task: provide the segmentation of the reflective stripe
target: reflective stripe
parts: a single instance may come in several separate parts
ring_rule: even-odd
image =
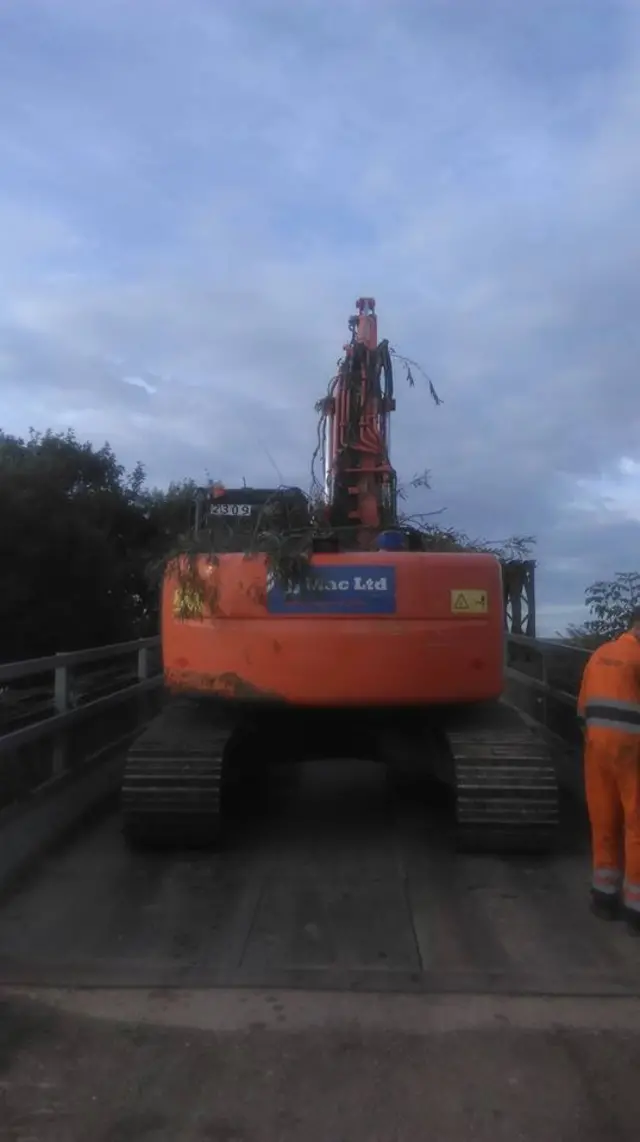
[[[637,703],[627,702],[619,700],[599,699],[590,698],[585,704],[584,709],[587,724],[607,722],[630,727],[640,726],[640,707]]]
[[[629,910],[640,912],[640,884],[626,882],[624,888],[624,899],[625,905]]]
[[[592,886],[595,891],[609,895],[613,895],[617,894],[622,883],[623,877],[622,870],[611,867],[594,868],[592,879]]]
[[[585,703],[586,709],[592,705],[605,706],[614,710],[628,710],[633,711],[640,716],[640,704],[625,700],[617,699],[601,696],[590,696]]]
[[[636,724],[623,721],[608,717],[598,717],[586,716],[586,728],[596,727],[613,730],[629,735],[640,735],[640,722]]]
[[[614,896],[619,894],[619,886],[607,885],[598,884],[594,882],[592,886],[595,892],[596,892],[600,895],[609,895]],[[638,906],[640,910],[640,904]]]

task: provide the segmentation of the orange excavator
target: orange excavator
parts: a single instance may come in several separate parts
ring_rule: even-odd
[[[272,755],[295,762],[311,758],[356,757],[387,762],[408,757],[454,790],[458,845],[467,849],[499,852],[548,850],[556,833],[558,810],[555,771],[547,749],[514,709],[502,702],[505,656],[502,568],[498,558],[486,553],[425,551],[418,534],[398,524],[396,476],[389,455],[389,419],[395,407],[391,353],[387,341],[379,342],[374,299],[361,298],[349,323],[351,336],[325,398],[320,402],[323,493],[315,505],[300,489],[226,489],[222,484],[198,492],[191,553],[169,561],[163,581],[161,631],[166,700],[163,710],[132,745],[125,767],[122,795],[124,834],[133,845],[192,847],[215,843],[220,833],[228,777],[243,758],[258,766]]]

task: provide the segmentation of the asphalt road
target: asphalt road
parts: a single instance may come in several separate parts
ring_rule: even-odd
[[[382,770],[350,763],[275,774],[268,797],[262,790],[236,821],[227,852],[216,856],[144,857],[129,854],[120,840],[118,816],[109,814],[52,857],[0,906],[0,1139],[61,1142],[292,1140],[339,1142],[487,1139],[532,1142],[635,1139],[640,1131],[640,1000],[640,941],[632,941],[621,926],[600,924],[587,914],[588,854],[576,813],[568,814],[566,846],[552,861],[460,857],[453,853],[446,807],[429,803],[426,789],[390,790]]]

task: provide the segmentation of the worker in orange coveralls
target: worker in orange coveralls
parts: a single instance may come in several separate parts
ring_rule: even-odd
[[[578,700],[578,714],[584,724],[585,740],[585,778],[588,808],[591,826],[593,875],[591,893],[591,911],[602,919],[614,919],[625,916],[630,934],[640,936],[640,606],[632,614],[629,630],[615,640],[601,646],[590,657],[584,672]]]

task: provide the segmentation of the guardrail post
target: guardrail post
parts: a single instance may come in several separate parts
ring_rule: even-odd
[[[539,711],[540,715],[539,719],[544,727],[548,727],[548,679],[547,658],[543,649],[540,653],[541,661],[541,678],[544,688],[538,699],[539,703]]]
[[[149,662],[149,648],[146,646],[138,648],[137,665],[137,671],[138,681],[145,681],[150,677]]]
[[[137,657],[137,674],[139,682],[145,682],[150,676],[150,654],[148,646],[142,646],[138,648]],[[151,716],[151,696],[147,693],[142,693],[139,697],[139,713],[145,720]]]
[[[54,677],[54,704],[57,714],[67,713],[69,709],[69,674],[67,666],[62,665],[55,668]],[[52,777],[59,777],[67,767],[67,753],[68,737],[64,731],[56,735],[54,742]]]
[[[110,726],[106,731],[107,743],[101,733],[94,735],[101,744],[96,752],[91,734],[76,734],[76,726],[83,725],[124,703],[132,705],[133,722],[145,721],[155,713],[163,694],[163,674],[156,662],[160,640],[156,636],[99,647],[92,647],[78,651],[53,653],[40,658],[0,664],[0,686],[17,680],[49,675],[47,711],[40,717],[41,703],[36,704],[35,719],[18,729],[8,728],[8,732],[0,733],[0,762],[26,747],[28,757],[43,761],[48,768],[42,773],[39,764],[35,775],[26,774],[25,787],[12,789],[7,781],[0,790],[0,811],[25,792],[33,793],[44,785],[69,776],[70,769],[80,771],[85,761],[96,758],[113,744],[119,746],[121,738],[113,739]],[[89,664],[114,661],[123,661],[123,673],[112,679],[115,689],[96,698],[83,687],[80,694],[76,693],[76,671]],[[44,757],[35,746],[37,742],[46,743]],[[30,694],[23,711],[28,717]],[[136,657],[136,665],[132,679],[132,656]],[[22,707],[17,714],[23,720]]]

